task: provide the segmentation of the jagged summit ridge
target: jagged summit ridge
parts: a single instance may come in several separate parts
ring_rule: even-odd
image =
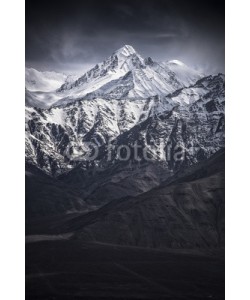
[[[124,46],[115,51],[115,53],[125,55],[123,56],[127,56],[131,55],[136,54],[136,52],[134,48],[130,45],[124,45]]]
[[[43,94],[32,92],[28,89],[27,93],[28,105],[31,106],[45,107],[63,105],[73,102],[80,99],[93,99],[97,98],[112,99],[144,99],[155,95],[164,96],[178,89],[194,84],[198,79],[203,78],[201,74],[178,61],[162,62],[156,62],[151,57],[143,58],[131,45],[124,45],[102,62],[98,63],[91,69],[77,79],[72,81],[66,81],[56,90],[50,93]],[[32,106],[32,99],[34,104]]]
[[[72,101],[77,98],[84,97],[88,99],[94,99],[98,97],[106,99],[141,99],[159,95],[166,95],[176,90],[176,89],[185,87],[196,82],[201,76],[199,73],[191,69],[184,64],[178,61],[173,61],[165,63],[160,63],[156,62],[150,57],[143,59],[131,45],[126,45],[116,51],[108,58],[101,63],[97,65],[80,78],[69,87],[64,85],[58,91],[67,95],[67,99],[60,100],[54,105],[59,105],[70,102],[68,98],[73,98]]]

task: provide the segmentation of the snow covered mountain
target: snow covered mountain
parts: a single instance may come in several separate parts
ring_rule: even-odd
[[[165,95],[178,89],[189,85],[196,82],[201,76],[199,73],[189,68],[179,61],[171,61],[167,63],[158,63],[149,58],[144,59],[136,52],[132,46],[126,45],[115,52],[107,59],[103,62],[97,65],[72,84],[64,84],[58,91],[70,98],[76,98],[85,97],[89,99],[100,97],[107,99],[140,99],[158,95]],[[56,103],[60,104],[63,100]]]
[[[46,194],[46,205],[56,211],[52,198],[57,200],[62,210],[69,209],[89,209],[101,206],[110,201],[123,196],[135,196],[150,190],[169,178],[177,172],[210,158],[213,154],[224,147],[224,131],[225,79],[223,74],[204,76],[192,70],[179,61],[160,63],[155,62],[150,58],[144,59],[130,46],[124,46],[106,60],[89,71],[78,79],[64,79],[64,83],[56,90],[47,92],[26,90],[26,162],[29,170],[39,169],[45,177],[39,177],[38,186],[48,185],[45,190],[51,191],[50,177],[55,184],[53,195]],[[82,156],[88,152],[90,144],[98,150],[98,155],[91,161],[83,160]],[[118,154],[121,148],[129,149],[131,155],[125,161],[121,160]],[[179,146],[185,153],[181,161],[174,158],[175,151]],[[57,194],[57,186],[65,186],[67,191],[61,204],[62,194]],[[44,199],[38,196],[39,205],[35,207],[30,203],[32,208],[43,207]],[[135,144],[139,146],[137,158],[133,157]],[[75,192],[67,205],[68,194],[73,189]],[[124,155],[124,151],[119,153]]]
[[[132,46],[126,45],[115,52],[107,59],[100,63],[76,80],[65,81],[55,92],[50,87],[42,90],[49,93],[37,93],[30,83],[32,79],[28,80],[26,102],[28,106],[45,107],[65,105],[78,99],[93,99],[97,98],[110,99],[144,99],[148,97],[159,95],[166,95],[173,92],[177,89],[183,88],[195,83],[203,75],[188,67],[184,64],[176,60],[162,63],[155,62],[149,57],[144,59],[136,52]],[[51,82],[51,87],[54,86]]]
[[[171,138],[183,144],[185,148],[195,144],[200,149],[204,149],[206,156],[223,146],[224,138],[223,124],[224,120],[224,75],[205,77],[188,88],[182,88],[165,97],[156,96],[145,99],[109,100],[100,98],[80,100],[65,106],[60,106],[43,109],[26,107],[26,142],[27,160],[31,163],[36,165],[47,173],[57,175],[75,167],[76,161],[69,161],[65,155],[67,151],[74,151],[78,152],[85,151],[89,142],[93,142],[100,148],[111,140],[128,145],[138,142],[148,148],[156,161],[162,160],[166,161],[161,152]],[[153,141],[154,146],[152,151],[151,146]]]

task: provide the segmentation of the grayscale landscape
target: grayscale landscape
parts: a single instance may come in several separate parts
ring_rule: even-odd
[[[99,5],[96,1],[87,4],[73,1],[75,5],[69,8],[63,1],[49,5],[45,0],[44,6],[27,3],[25,91],[26,235],[26,299],[33,299],[181,299],[185,300],[224,299],[225,210],[225,97],[223,7],[221,0],[217,8],[195,1],[175,3],[171,1],[146,1],[144,6],[137,1],[121,1],[117,4],[110,0]],[[47,15],[47,25],[42,26]],[[201,47],[207,42],[206,51]]]

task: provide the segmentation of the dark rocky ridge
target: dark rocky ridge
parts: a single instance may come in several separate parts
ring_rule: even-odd
[[[208,160],[198,164],[190,169],[175,175],[170,179],[156,188],[139,196],[133,197],[128,197],[118,200],[112,201],[98,210],[73,218],[59,226],[58,230],[65,232],[75,232],[77,237],[86,241],[96,241],[106,243],[146,247],[181,248],[213,248],[224,247],[224,212],[225,208],[224,195],[224,151],[220,151],[214,155]]]

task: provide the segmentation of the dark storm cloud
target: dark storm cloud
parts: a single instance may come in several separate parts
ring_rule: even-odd
[[[150,56],[157,60],[179,59],[194,67],[201,68],[205,71],[210,72],[224,71],[224,1],[181,1],[177,0],[173,1],[166,0],[138,1],[79,1],[75,0],[69,1],[34,1],[26,0],[26,64],[43,70],[53,70],[73,72],[81,72],[110,55],[113,51],[126,44],[130,44],[143,56]]]

